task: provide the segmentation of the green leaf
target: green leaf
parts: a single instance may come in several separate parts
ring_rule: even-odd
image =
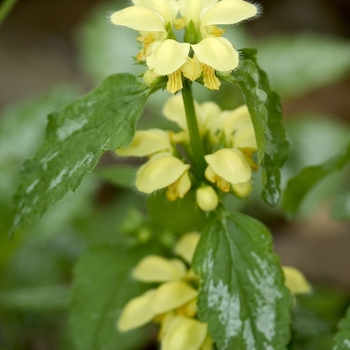
[[[193,264],[195,273],[200,277],[200,288],[198,300],[199,316],[202,321],[208,323],[209,332],[220,350],[235,349],[247,350],[258,349],[272,349],[276,350],[285,349],[289,339],[289,326],[290,316],[289,312],[292,302],[291,294],[284,285],[284,280],[277,255],[273,252],[271,235],[261,223],[245,215],[238,213],[232,214],[223,214],[210,223],[203,232],[195,253]]]
[[[152,225],[158,234],[162,235],[166,232],[170,232],[176,236],[180,236],[191,231],[201,231],[206,220],[203,212],[195,205],[196,201],[195,196],[195,191],[189,191],[184,198],[173,201],[169,201],[164,192],[160,192],[149,197],[147,203],[147,207],[149,215],[151,218]]]
[[[25,288],[10,290],[5,290],[0,293],[0,304],[6,309],[24,311],[43,311],[45,312],[55,310],[64,310],[68,307],[70,299],[70,288],[67,286],[45,286],[47,287]]]
[[[104,180],[118,187],[126,189],[130,189],[134,187],[134,183],[136,176],[137,168],[133,166],[123,165],[116,165],[112,166],[104,167],[95,172]]]
[[[125,147],[130,143],[134,135],[137,120],[141,114],[146,101],[145,89],[139,85],[135,77],[129,74],[117,74],[108,78],[99,86],[86,95],[76,100],[64,108],[50,115],[47,129],[46,142],[41,146],[32,159],[25,161],[20,173],[20,184],[15,197],[15,217],[12,231],[16,231],[29,224],[65,195],[70,190],[74,191],[80,184],[83,177],[92,170],[105,150],[112,150]]]
[[[268,74],[270,78],[271,84],[282,96],[292,96],[301,95],[306,92],[325,85],[342,78],[346,74],[350,71],[350,42],[342,39],[315,33],[307,33],[303,32],[301,33],[275,36],[261,43],[256,43],[259,50],[259,63]]]
[[[77,350],[132,350],[137,349],[137,344],[144,344],[146,336],[144,328],[124,333],[117,332],[116,326],[118,318],[125,304],[131,299],[141,294],[151,286],[142,284],[132,279],[131,270],[150,250],[138,247],[127,249],[120,246],[102,246],[93,248],[82,255],[76,267],[73,287],[70,319],[71,323],[73,336]]]
[[[350,220],[350,192],[347,193],[343,194],[342,194],[335,197],[332,208],[331,213],[332,218],[336,220]]]
[[[282,125],[282,111],[280,99],[276,92],[271,91],[266,73],[258,66],[256,59],[256,50],[250,49],[245,49],[241,51],[240,67],[229,76],[221,76],[222,78],[238,85],[242,92],[246,104],[249,110],[254,127],[257,141],[258,151],[258,160],[262,167],[262,173],[263,191],[262,196],[265,201],[272,206],[276,205],[279,200],[281,194],[280,185],[280,170],[287,158],[289,150],[289,144],[287,140],[285,131]]]
[[[334,343],[333,350],[345,350],[350,349],[350,306],[347,311],[346,316],[345,318],[341,320],[338,326],[339,329],[334,338]]]
[[[343,168],[350,160],[350,141],[347,148],[342,152],[334,156],[324,163],[322,164],[305,168],[296,176],[288,181],[287,187],[283,196],[282,205],[288,214],[296,214],[303,200],[314,186],[326,177],[334,172]]]

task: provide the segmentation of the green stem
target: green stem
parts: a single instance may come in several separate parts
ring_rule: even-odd
[[[196,175],[198,179],[203,179],[206,166],[206,163],[204,157],[204,153],[203,146],[199,131],[196,115],[193,96],[191,82],[186,78],[183,85],[182,94],[186,115],[188,129],[190,138],[190,142],[192,150],[194,170]]]
[[[0,24],[1,24],[11,10],[12,8],[15,4],[17,0],[5,0],[1,6],[0,7]]]

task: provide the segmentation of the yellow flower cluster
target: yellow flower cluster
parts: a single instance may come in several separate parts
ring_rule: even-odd
[[[233,70],[238,66],[239,58],[238,53],[227,39],[221,37],[224,31],[215,26],[234,24],[255,17],[260,9],[255,5],[242,0],[132,0],[134,5],[112,14],[111,19],[113,24],[127,27],[139,31],[140,35],[137,39],[143,46],[137,56],[138,60],[145,62],[149,69],[145,76],[146,83],[160,76],[168,76],[167,88],[169,92],[174,93],[182,88],[182,74],[192,81],[202,77],[205,86],[210,89],[219,89],[220,81],[215,75],[215,70],[224,72]],[[174,29],[182,29],[185,28],[185,42],[181,43],[176,40]]]
[[[207,181],[195,180],[197,202],[200,208],[205,211],[215,210],[219,202],[217,192],[232,192],[239,197],[246,197],[251,191],[252,187],[251,180],[252,170],[256,170],[257,166],[253,160],[253,154],[257,149],[256,140],[254,130],[247,107],[242,106],[232,111],[222,111],[213,101],[201,104],[195,103],[197,119],[201,137],[206,140],[206,152],[205,159],[207,166],[204,176]],[[138,190],[148,194],[166,187],[166,194],[169,200],[175,200],[183,197],[193,186],[191,181],[194,177],[191,171],[190,160],[190,155],[184,156],[184,151],[188,147],[189,136],[183,102],[181,96],[172,96],[164,106],[163,113],[167,119],[176,123],[182,130],[177,133],[156,129],[137,131],[131,144],[125,149],[119,149],[115,152],[120,156],[150,157],[148,161],[138,170],[135,183]],[[179,152],[178,145],[182,145],[182,153]]]
[[[151,321],[160,325],[159,338],[162,350],[212,350],[212,341],[207,331],[207,324],[196,319],[197,309],[197,279],[192,270],[187,268],[184,262],[191,264],[193,254],[199,239],[199,234],[193,232],[183,236],[175,247],[175,253],[183,259],[166,259],[160,256],[153,255],[143,258],[133,271],[133,277],[140,281],[148,283],[163,283],[156,289],[151,289],[142,295],[131,300],[124,308],[117,325],[118,329],[124,332],[141,326]]]
[[[129,301],[124,308],[117,323],[118,331],[125,332],[139,327],[153,321],[161,326],[158,335],[162,350],[213,350],[213,341],[208,333],[207,324],[200,321],[196,318],[197,312],[198,280],[190,267],[193,255],[200,237],[199,233],[193,232],[184,235],[175,246],[175,254],[183,259],[166,259],[160,256],[150,255],[141,260],[131,274],[136,280],[147,283],[162,283],[158,288],[149,290],[144,294]],[[292,293],[297,294],[310,292],[310,286],[301,272],[291,267],[283,267],[285,278],[285,283]],[[188,264],[188,269],[184,262]]]

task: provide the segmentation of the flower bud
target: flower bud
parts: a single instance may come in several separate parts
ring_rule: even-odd
[[[243,198],[248,196],[251,193],[252,189],[252,185],[251,181],[247,181],[247,182],[236,184],[232,184],[232,188],[234,193],[237,197]]]
[[[211,211],[215,209],[217,207],[218,203],[218,197],[214,189],[210,186],[206,186],[198,189],[197,188],[196,195],[196,200],[199,207],[204,211]]]
[[[151,70],[148,70],[144,73],[143,78],[145,85],[150,86],[154,84],[159,77],[160,76]]]

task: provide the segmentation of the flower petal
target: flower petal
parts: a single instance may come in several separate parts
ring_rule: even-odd
[[[163,152],[154,156],[147,162],[138,170],[135,184],[139,191],[146,193],[151,193],[159,189],[165,188],[173,183],[180,178],[183,173],[191,167],[187,164],[184,164],[180,159],[176,158],[169,153]]]
[[[240,0],[225,0],[223,1],[219,1],[217,4],[206,11],[203,11],[201,18],[201,27],[212,25],[222,25],[235,24],[247,19],[251,18],[257,15],[259,9],[254,5],[248,2]]]
[[[116,154],[120,156],[133,156],[142,157],[151,155],[157,152],[164,151],[171,151],[172,147],[168,133],[163,130],[159,129],[151,129],[147,130],[137,131],[134,138],[132,142],[128,147],[124,149],[120,149],[116,150]]]
[[[239,60],[238,52],[234,49],[232,45],[228,40],[224,38],[212,37],[207,37],[197,44],[191,45],[199,61],[219,71],[229,71],[234,69],[238,66]]]
[[[149,255],[140,261],[139,263],[132,272],[133,277],[138,280],[144,282],[163,282],[180,279],[185,276],[186,272],[186,268],[183,262],[177,259],[173,261],[166,259],[160,256],[153,255]]]
[[[284,273],[285,279],[285,284],[290,290],[293,294],[298,294],[307,293],[311,292],[311,287],[302,273],[302,272],[292,267],[284,266],[282,268]]]
[[[164,19],[151,10],[144,7],[136,6],[132,6],[116,12],[112,14],[110,18],[113,24],[123,26],[139,31],[148,31],[146,32],[157,31],[166,32],[165,26]]]
[[[124,332],[128,331],[132,329],[137,328],[151,321],[157,314],[152,310],[151,305],[152,298],[154,297],[156,290],[153,289],[148,291],[139,297],[134,298],[129,301],[124,308],[118,321],[117,327],[119,331]]]
[[[165,117],[169,120],[176,123],[181,129],[186,131],[188,130],[186,117],[184,105],[183,100],[181,95],[177,95],[170,98],[165,104],[162,111]],[[201,130],[205,126],[206,120],[206,113],[202,109],[200,105],[195,100],[195,107],[196,115],[199,127]]]
[[[154,43],[152,47],[152,54],[148,56],[146,60],[147,66],[157,74],[162,75],[167,75],[172,73],[179,69],[186,61],[190,48],[190,43],[180,43],[176,41],[171,39],[167,39],[166,41]]]
[[[191,187],[191,181],[187,171],[185,171],[180,177],[180,178],[168,187],[166,194],[167,198],[172,201],[176,200],[178,198],[183,198],[190,189]]]
[[[234,149],[230,149],[224,148],[212,154],[205,156],[205,159],[215,173],[224,179],[232,184],[236,184],[248,181],[251,176],[251,169],[247,161],[241,151]]]
[[[163,115],[169,120],[176,123],[182,130],[187,130],[187,124],[185,110],[183,100],[181,95],[177,95],[168,99],[163,108]]]
[[[161,345],[162,350],[199,350],[203,344],[206,338],[207,334],[207,324],[201,322],[197,320],[180,315],[173,318],[168,326],[164,336],[162,340]]]
[[[179,6],[179,11],[181,15],[185,18],[187,25],[191,20],[195,23],[194,24],[198,25],[200,16],[201,13],[204,8],[215,5],[218,1],[219,0],[178,0]]]
[[[174,251],[177,255],[183,258],[186,262],[190,264],[192,260],[193,255],[199,240],[200,236],[200,234],[196,232],[192,232],[187,234],[186,234],[179,240],[175,246]]]
[[[254,128],[252,123],[248,109],[245,105],[239,107],[232,111],[223,112],[223,119],[221,128],[225,133],[228,140],[232,139],[232,146],[235,148],[246,148],[257,149],[257,146]]]
[[[167,23],[172,22],[176,18],[178,11],[178,4],[176,0],[133,0],[134,5],[139,6],[145,7],[162,15],[166,22]]]
[[[182,281],[171,281],[163,284],[157,289],[151,304],[151,308],[156,314],[160,314],[174,309],[184,305],[185,304],[196,297],[198,296],[198,292],[188,284]]]

